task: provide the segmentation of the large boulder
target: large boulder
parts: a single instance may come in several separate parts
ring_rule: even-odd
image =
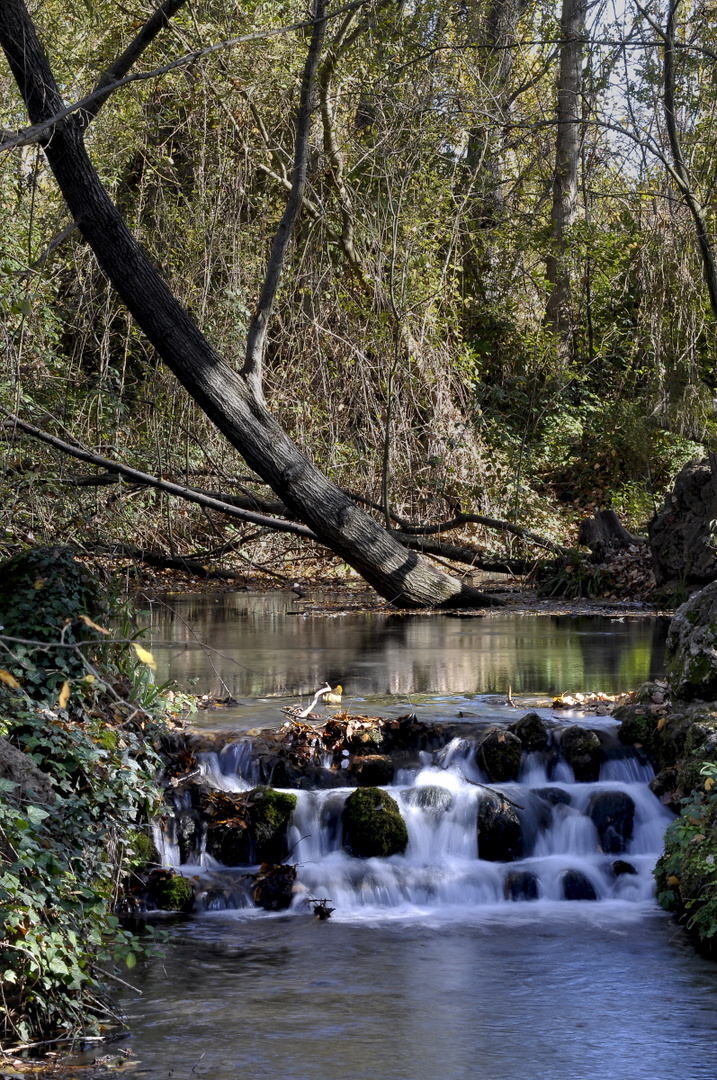
[[[405,853],[408,841],[407,830],[396,802],[387,792],[375,787],[362,787],[353,792],[347,799],[344,808],[342,818],[343,844],[349,853],[360,858],[383,857]]]
[[[560,743],[561,752],[573,770],[576,781],[588,783],[597,781],[599,777],[600,766],[604,758],[604,754],[600,740],[595,732],[577,725],[573,725],[562,732]]]
[[[588,805],[588,815],[596,827],[603,852],[607,854],[619,854],[624,852],[633,834],[635,807],[634,802],[628,794],[622,791],[601,791],[592,796]]]
[[[387,755],[375,754],[364,754],[350,759],[348,773],[356,782],[360,786],[366,786],[377,787],[387,785],[392,781],[394,774],[394,766],[391,758]]]
[[[489,732],[478,745],[475,756],[477,765],[485,771],[492,783],[503,783],[517,779],[520,768],[523,745],[520,738],[515,734],[509,731],[496,729]]]
[[[685,465],[676,478],[674,490],[666,495],[664,505],[649,524],[649,533],[655,576],[658,586],[671,580],[701,584],[713,581],[717,578],[717,562],[714,545],[710,543],[711,533],[710,523],[717,518],[717,485],[708,461],[704,459],[691,461]]]
[[[478,850],[479,858],[491,861],[512,861],[521,857],[523,853],[523,841],[521,821],[515,808],[498,792],[486,790],[481,795],[478,813]]]
[[[406,803],[410,806],[416,806],[436,817],[452,808],[454,800],[452,793],[443,787],[431,785],[409,788],[403,796]]]
[[[713,582],[692,597],[677,610],[670,625],[667,638],[665,668],[674,698],[685,701],[696,700],[709,701],[717,699],[717,582]]]
[[[538,899],[539,892],[537,875],[528,871],[512,871],[506,877],[504,890],[505,898],[514,901]]]

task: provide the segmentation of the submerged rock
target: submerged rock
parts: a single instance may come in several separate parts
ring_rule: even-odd
[[[592,730],[584,728],[579,725],[574,725],[561,732],[560,747],[563,755],[573,770],[577,782],[591,783],[598,780],[601,763],[604,757],[602,746],[598,735]]]
[[[356,790],[348,797],[344,806],[342,818],[343,844],[348,853],[361,858],[384,857],[405,852],[408,841],[408,834],[396,801],[386,792],[376,787],[364,787]]]
[[[486,790],[481,796],[478,813],[478,850],[479,858],[491,861],[504,861],[509,862],[521,857],[523,850],[522,826],[516,808],[506,801],[500,793]]]
[[[572,799],[569,793],[560,788],[555,787],[536,788],[533,793],[554,806],[559,805],[564,805],[568,806],[572,804]]]
[[[538,899],[538,880],[536,875],[528,871],[523,871],[519,872],[512,872],[507,875],[505,881],[505,898],[514,901],[526,900],[526,901]]]
[[[588,805],[588,815],[597,829],[601,847],[606,854],[618,854],[624,852],[633,833],[635,806],[631,797],[623,791],[604,791],[593,794]]]
[[[453,806],[453,794],[444,787],[429,785],[407,789],[403,797],[405,802],[411,806],[417,806],[423,809],[432,811],[435,815],[448,811]]]
[[[475,758],[477,765],[486,772],[491,782],[496,783],[508,782],[517,778],[520,768],[523,746],[518,736],[507,730],[492,730],[485,736],[477,747]]]
[[[616,877],[624,875],[636,875],[638,870],[630,863],[624,860],[615,860],[612,864],[612,871]]]
[[[597,894],[592,884],[583,872],[575,870],[568,870],[564,875],[562,881],[562,887],[563,897],[565,900],[582,901],[593,901],[597,900]]]
[[[519,738],[524,752],[535,752],[545,749],[549,742],[547,726],[541,717],[534,711],[528,713],[514,724],[510,730]]]

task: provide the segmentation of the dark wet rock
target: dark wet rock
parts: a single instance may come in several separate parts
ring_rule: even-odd
[[[617,854],[624,852],[633,833],[635,806],[631,797],[623,791],[602,791],[593,795],[589,801],[587,813],[597,830],[602,850],[607,854]]]
[[[502,783],[517,779],[520,768],[522,752],[522,744],[518,736],[505,729],[493,729],[481,741],[476,750],[475,760],[479,767],[486,772],[491,782],[496,783]]]
[[[658,585],[673,581],[703,584],[717,579],[717,564],[714,547],[710,542],[712,521],[717,518],[717,488],[707,459],[696,460],[687,463],[677,476],[673,490],[666,495],[663,507],[649,524],[649,534],[655,577]]]
[[[523,846],[522,825],[516,808],[507,801],[500,793],[486,790],[481,794],[478,812],[478,850],[479,858],[491,861],[512,861],[522,856]]]
[[[615,860],[612,864],[612,871],[616,877],[624,875],[636,875],[638,870],[630,863],[624,860]]]
[[[507,875],[505,881],[505,898],[514,901],[526,900],[526,901],[538,899],[538,880],[536,875],[528,871],[522,871],[518,872],[512,872]]]
[[[558,787],[547,787],[543,788],[534,789],[534,794],[538,796],[553,806],[562,805],[570,806],[572,801],[570,794]]]
[[[512,725],[511,730],[519,739],[525,752],[535,752],[545,749],[549,740],[547,726],[537,712],[531,711]]]
[[[169,870],[154,870],[147,878],[145,888],[148,905],[160,910],[190,912],[194,909],[194,889],[192,883],[188,879]]]
[[[662,769],[649,783],[650,789],[662,803],[676,814],[680,812],[683,791],[679,785],[677,767]]]
[[[560,742],[561,751],[566,760],[573,770],[576,781],[588,783],[597,781],[599,777],[600,765],[604,758],[602,745],[598,736],[594,731],[584,728],[579,725],[573,725],[562,732]]]
[[[349,853],[360,858],[383,857],[404,853],[408,842],[408,834],[397,804],[390,795],[376,787],[364,787],[356,790],[347,798],[342,815],[343,845]]]
[[[351,758],[347,773],[353,778],[359,786],[369,786],[378,787],[387,785],[392,781],[394,774],[394,764],[389,756],[377,754],[369,754]]]
[[[292,865],[279,864],[263,866],[260,872],[254,878],[255,882],[253,895],[255,903],[260,907],[268,911],[274,911],[285,910],[291,905],[296,877],[296,867]]]
[[[670,624],[666,645],[665,671],[675,698],[682,701],[712,701],[717,699],[717,582],[713,582],[691,598],[677,610]]]
[[[439,786],[422,786],[408,789],[404,794],[404,801],[411,806],[417,806],[431,811],[437,815],[450,809],[453,804],[453,796],[451,792]]]
[[[564,875],[562,881],[562,890],[564,899],[574,901],[592,901],[597,900],[597,894],[592,884],[584,873],[576,870],[568,870]]]

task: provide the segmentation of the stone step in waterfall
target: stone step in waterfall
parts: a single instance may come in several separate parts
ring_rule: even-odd
[[[257,907],[306,911],[316,899],[328,900],[337,915],[453,911],[507,903],[585,901],[641,902],[654,896],[652,870],[661,850],[664,831],[672,816],[647,787],[654,771],[639,749],[618,744],[614,726],[550,725],[532,713],[532,722],[513,725],[523,739],[500,726],[464,731],[442,740],[425,738],[390,755],[390,783],[360,783],[362,770],[353,767],[356,757],[338,751],[304,776],[296,772],[293,789],[262,784],[252,739],[242,738],[197,755],[199,776],[173,792],[173,812],[155,832],[162,862],[192,880],[197,911]]]

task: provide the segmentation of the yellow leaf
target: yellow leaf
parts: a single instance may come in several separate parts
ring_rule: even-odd
[[[109,635],[110,631],[100,626],[89,618],[86,614],[80,614],[78,617],[89,627],[94,629],[99,632],[105,635]]]
[[[133,642],[133,647],[139,660],[149,666],[154,671],[156,671],[156,663],[151,652],[145,649],[137,643]]]
[[[666,717],[662,715],[658,721],[657,728],[658,732],[660,732],[665,728],[666,724]]]
[[[20,687],[20,684],[16,678],[10,673],[3,669],[0,669],[0,681],[1,681],[10,687],[16,689]]]
[[[45,580],[39,577],[34,583],[34,588],[37,590],[41,590],[45,584]]]
[[[709,778],[705,780],[704,787],[706,791],[711,791],[715,784],[715,780],[713,777],[709,777]]]
[[[71,693],[69,681],[65,681],[60,692],[57,705],[58,709],[65,709],[70,698]]]
[[[679,878],[674,875],[670,875],[667,879],[667,884],[672,887],[679,885]]]
[[[90,684],[94,682],[95,680],[95,676],[91,674],[86,674],[81,681],[84,683]]]

